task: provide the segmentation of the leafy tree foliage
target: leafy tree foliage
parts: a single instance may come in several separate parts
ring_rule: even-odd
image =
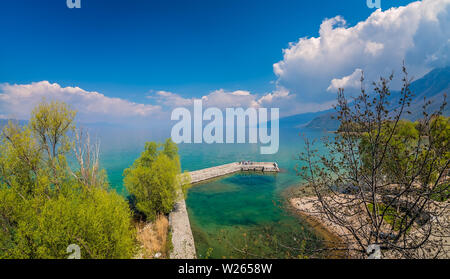
[[[67,247],[72,244],[80,245],[82,258],[129,258],[134,254],[135,244],[134,232],[131,225],[131,212],[125,200],[114,192],[109,192],[105,173],[101,171],[90,173],[92,184],[81,183],[76,174],[81,171],[69,169],[67,159],[73,146],[70,134],[75,131],[74,119],[76,114],[66,104],[55,102],[47,103],[43,102],[34,109],[29,124],[23,128],[11,122],[4,128],[0,141],[0,258],[67,258]]]
[[[375,146],[371,144],[371,140],[377,131],[371,131],[363,133],[360,135],[361,139],[359,148],[360,150],[364,167],[367,171],[371,170],[375,161],[373,156],[382,153],[384,148],[387,148],[385,161],[383,165],[382,164],[383,170],[389,180],[389,177],[401,177],[405,172],[412,171],[408,164],[413,161],[414,149],[419,139],[419,132],[416,128],[416,124],[406,120],[400,120],[395,128],[393,136],[390,134],[393,129],[394,122],[386,122],[381,126],[379,136],[382,141],[385,142],[385,145],[379,145]]]
[[[439,179],[439,174],[438,170],[445,166],[450,160],[450,117],[445,117],[441,115],[432,119],[429,125],[421,125],[422,129],[429,130],[428,134],[429,134],[428,142],[430,143],[430,152],[437,159],[433,161],[430,160],[427,162],[426,169],[429,173],[431,181],[435,181]],[[425,172],[422,176],[422,180],[426,180],[427,177]],[[448,198],[449,187],[447,183],[447,197]],[[447,171],[444,175],[449,175],[448,170],[448,164],[447,166]],[[425,152],[421,155],[422,158],[427,155]]]
[[[406,120],[399,120],[394,128],[395,123],[391,121],[383,123],[380,128],[379,139],[386,144],[377,146],[377,149],[372,148],[371,139],[377,131],[365,132],[359,134],[360,140],[359,149],[362,157],[363,167],[367,170],[373,169],[373,154],[380,154],[386,147],[385,161],[380,165],[387,180],[393,182],[400,177],[409,176],[418,170],[413,168],[417,160],[421,160],[426,162],[420,174],[421,181],[431,180],[430,183],[435,183],[438,178],[438,170],[442,169],[450,159],[450,153],[448,149],[450,136],[450,118],[439,115],[433,118],[427,124],[422,121],[413,122]],[[415,154],[418,148],[422,149],[420,154]],[[436,160],[427,160],[426,156],[434,158]]]
[[[180,176],[180,163],[177,146],[171,139],[167,139],[164,144],[160,144],[153,142],[146,143],[145,148],[140,157],[136,160],[132,166],[124,171],[124,183],[134,202],[136,209],[144,214],[147,219],[152,220],[159,214],[167,214],[172,210],[181,190],[186,188],[189,183],[184,176]]]
[[[319,213],[334,225],[342,229],[341,237],[349,256],[366,258],[372,256],[375,246],[380,248],[384,257],[397,258],[448,258],[449,253],[444,240],[449,236],[448,217],[448,201],[450,156],[450,133],[449,119],[443,116],[447,103],[445,96],[438,110],[430,113],[430,101],[424,100],[423,117],[416,123],[404,120],[404,115],[409,113],[412,95],[410,88],[411,81],[405,67],[403,67],[402,87],[398,98],[391,98],[390,84],[393,79],[393,75],[373,83],[373,92],[366,92],[363,75],[361,79],[361,93],[350,101],[346,96],[343,89],[339,89],[336,110],[341,126],[337,135],[331,138],[325,138],[324,145],[328,152],[324,155],[306,138],[306,150],[300,155],[300,159],[304,164],[299,173],[312,188],[315,196],[315,213]]]

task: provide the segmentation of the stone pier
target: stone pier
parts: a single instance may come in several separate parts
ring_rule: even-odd
[[[169,223],[171,228],[173,249],[170,255],[171,259],[196,259],[196,251],[188,214],[185,201],[183,195],[180,190],[178,202],[175,205],[174,210],[169,215]],[[235,173],[241,171],[245,172],[250,171],[257,171],[273,173],[280,171],[277,163],[265,162],[248,162],[237,162],[218,166],[191,172],[189,173],[191,177],[191,184],[195,184],[219,177]]]

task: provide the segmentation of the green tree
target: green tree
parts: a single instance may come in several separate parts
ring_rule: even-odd
[[[82,183],[77,174],[81,171],[69,169],[67,158],[73,145],[71,134],[75,129],[74,121],[75,113],[65,104],[56,102],[44,103],[36,107],[27,126],[21,127],[11,122],[4,128],[0,140],[0,258],[67,258],[67,246],[74,244],[80,246],[82,258],[128,258],[134,255],[135,247],[135,238],[131,223],[131,212],[125,200],[114,192],[107,190],[108,186],[103,170],[90,173],[94,178],[92,184]]]
[[[450,186],[448,182],[449,171],[448,173],[449,166],[448,166],[450,159],[450,117],[445,117],[441,115],[432,118],[430,122],[421,123],[420,128],[424,130],[428,135],[427,142],[429,152],[423,151],[420,157],[422,160],[426,162],[420,177],[422,181],[430,181],[432,185],[439,181],[447,180],[447,182],[439,184],[436,186],[431,195],[432,199],[439,201],[447,201],[450,197]],[[447,170],[443,174],[438,171],[443,168]]]
[[[180,162],[178,152],[178,148],[169,138],[164,144],[160,144],[153,142],[146,143],[145,148],[140,157],[134,162],[132,166],[124,171],[124,183],[133,200],[134,200],[136,209],[144,214],[148,220],[154,220],[158,214],[167,214],[171,211],[182,188],[186,189],[185,185],[189,183],[180,173]]]
[[[313,143],[305,139],[305,151],[299,156],[304,164],[299,173],[312,188],[318,203],[314,208],[315,214],[321,214],[330,222],[343,230],[343,239],[350,256],[366,258],[373,255],[374,247],[379,247],[384,256],[403,258],[448,258],[448,252],[445,248],[445,239],[449,234],[449,228],[446,223],[448,204],[444,202],[449,191],[449,183],[448,172],[450,164],[450,132],[448,119],[442,116],[447,104],[445,96],[438,110],[430,112],[430,101],[425,100],[422,113],[423,117],[416,123],[402,120],[409,111],[413,94],[410,87],[410,79],[405,67],[403,67],[402,87],[396,98],[391,98],[390,84],[393,79],[393,75],[373,83],[372,92],[366,91],[363,75],[361,79],[361,93],[350,101],[344,94],[344,89],[339,89],[336,110],[338,120],[342,123],[340,133],[323,141],[327,152],[319,152]]]
[[[432,177],[431,181],[436,181],[439,177],[439,172],[435,171],[446,166],[446,162],[450,161],[450,117],[438,116],[431,120],[429,124],[423,126],[428,127],[429,131],[429,139],[428,141],[433,155],[440,154],[438,158],[434,161],[428,160],[427,168],[425,169],[429,170],[430,176]],[[425,156],[426,152],[422,155]],[[445,174],[448,175],[448,172]]]
[[[363,166],[367,170],[372,170],[375,155],[382,153],[386,147],[386,151],[384,162],[380,166],[387,179],[409,176],[418,170],[413,167],[417,160],[415,158],[417,149],[422,149],[421,154],[417,158],[425,163],[420,173],[421,180],[432,184],[438,180],[439,170],[443,168],[450,159],[450,152],[448,151],[450,144],[450,117],[436,116],[427,121],[412,122],[408,120],[399,120],[396,124],[392,121],[384,122],[380,128],[380,130],[374,129],[370,132],[359,133],[360,142],[359,147]],[[382,144],[376,146],[371,143],[371,141],[377,133]],[[442,154],[437,157],[436,154]]]
[[[362,159],[363,167],[367,170],[373,169],[374,157],[382,153],[385,148],[387,149],[384,163],[380,166],[382,167],[387,179],[394,177],[396,178],[401,177],[406,173],[411,174],[412,169],[411,164],[415,160],[413,159],[415,149],[419,141],[419,132],[416,128],[417,124],[407,120],[400,120],[396,123],[388,121],[383,123],[379,132],[376,128],[369,132],[364,132],[359,135],[360,139],[359,147]],[[377,133],[379,133],[378,138],[384,144],[376,145],[372,145],[372,140]]]

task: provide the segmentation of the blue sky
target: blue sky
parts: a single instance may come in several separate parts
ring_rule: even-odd
[[[82,9],[68,9],[64,0],[16,0],[2,2],[0,9],[0,83],[9,85],[18,84],[22,85],[45,81],[58,84],[61,88],[78,87],[87,92],[99,92],[108,97],[117,97],[137,104],[168,105],[168,98],[199,98],[218,90],[238,96],[254,94],[261,98],[268,94],[277,95],[280,90],[297,100],[306,100],[305,107],[311,104],[329,104],[333,97],[320,92],[332,87],[332,76],[339,85],[339,80],[368,65],[378,64],[379,59],[358,64],[336,66],[337,70],[314,82],[324,82],[323,88],[312,88],[307,81],[312,79],[306,74],[304,83],[301,77],[309,66],[314,69],[315,65],[304,64],[283,55],[283,50],[294,48],[288,43],[296,43],[301,38],[320,37],[319,31],[324,20],[342,16],[330,24],[336,27],[350,28],[366,20],[376,10],[367,8],[366,0],[337,1],[333,0],[314,1],[284,0],[273,1],[251,0],[160,0],[156,1],[126,0],[82,0]],[[401,64],[401,56],[412,57],[414,71],[421,75],[434,66],[418,57],[424,53],[411,48],[396,56]],[[413,1],[382,0],[383,12],[392,7],[404,6]],[[439,30],[444,39],[433,42],[436,51],[446,52],[445,31]],[[366,44],[365,48],[378,52],[386,37]],[[294,107],[286,109],[286,115],[304,111],[301,102]],[[422,25],[424,19],[417,19],[418,27],[411,36],[415,41]],[[447,12],[448,0],[428,0],[447,6],[443,10]],[[433,11],[444,19],[444,23],[448,22],[448,12],[442,17],[442,11]],[[306,86],[300,88],[296,83],[296,74]],[[279,71],[274,70],[274,64],[284,62]],[[361,31],[358,38],[363,38],[368,31]],[[327,68],[334,69],[333,65],[326,64]],[[373,34],[380,36],[383,30]],[[158,95],[159,90],[167,94]]]

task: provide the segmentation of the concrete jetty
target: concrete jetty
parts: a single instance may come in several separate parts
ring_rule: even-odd
[[[252,162],[247,161],[243,162],[237,162],[218,166],[200,170],[190,172],[191,180],[191,184],[195,184],[211,179],[231,174],[242,171],[254,171],[269,172],[271,173],[280,171],[277,163],[271,162]]]
[[[171,259],[196,259],[196,251],[194,243],[194,240],[187,211],[186,204],[182,193],[179,193],[179,201],[175,204],[174,209],[169,215],[169,224],[171,228],[172,236],[172,241],[173,249],[170,254]]]
[[[174,210],[169,215],[169,223],[171,228],[173,249],[170,255],[171,259],[196,259],[196,251],[192,232],[184,198],[180,190],[178,202],[175,205]],[[258,171],[272,173],[280,171],[277,163],[265,162],[253,162],[247,161],[245,162],[237,162],[218,166],[191,172],[189,173],[191,177],[191,184],[199,183],[211,179],[235,173],[241,171],[245,172],[250,171]]]

